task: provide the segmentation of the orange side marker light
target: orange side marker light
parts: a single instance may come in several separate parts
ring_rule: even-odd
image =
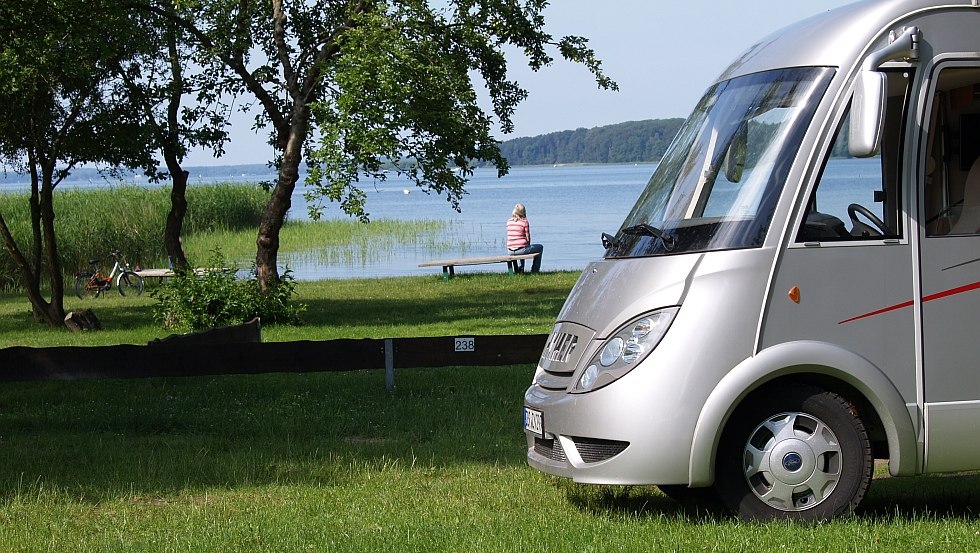
[[[788,296],[794,303],[799,304],[800,302],[800,290],[798,286],[794,286],[788,291]]]

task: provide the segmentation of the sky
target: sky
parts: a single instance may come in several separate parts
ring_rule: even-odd
[[[582,65],[566,62],[556,55],[556,62],[535,74],[515,59],[510,62],[511,76],[529,91],[529,96],[518,108],[514,116],[515,129],[512,134],[498,136],[501,140],[580,128],[587,128],[635,120],[687,117],[704,91],[740,53],[763,37],[796,21],[853,2],[848,0],[614,0],[553,0],[545,12],[546,27],[553,36],[575,35],[584,36],[602,61],[604,71],[621,87],[618,92],[598,90],[592,75]],[[264,134],[257,135],[250,129],[251,117],[245,116],[233,121],[230,143],[223,158],[216,159],[207,151],[193,151],[184,162],[187,166],[265,163],[272,155]]]

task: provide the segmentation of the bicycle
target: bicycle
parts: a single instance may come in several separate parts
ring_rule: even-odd
[[[75,280],[75,291],[77,296],[83,299],[87,296],[94,298],[98,297],[113,286],[113,278],[115,278],[115,285],[121,296],[133,295],[138,296],[143,292],[144,286],[142,277],[130,268],[128,263],[123,260],[121,253],[117,250],[110,253],[115,262],[109,276],[104,276],[98,268],[98,260],[94,259],[87,260],[94,270],[77,273]]]

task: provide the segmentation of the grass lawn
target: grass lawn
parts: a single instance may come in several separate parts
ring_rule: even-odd
[[[466,334],[521,334],[550,332],[558,312],[578,276],[578,272],[548,272],[535,275],[509,275],[505,273],[464,274],[444,283],[439,276],[297,282],[296,300],[307,305],[303,326],[264,326],[262,333],[263,341],[322,340],[338,338],[385,338]],[[139,297],[122,297],[113,289],[104,297],[83,300],[71,295],[65,297],[66,310],[92,308],[106,329],[102,332],[72,334],[62,329],[44,328],[33,322],[29,303],[23,295],[10,293],[0,294],[0,348],[18,345],[38,347],[61,345],[103,345],[124,343],[139,344],[169,335],[153,318],[153,309],[157,302],[152,296],[155,284],[147,280],[147,292]]]
[[[0,551],[456,551],[598,551],[980,551],[980,477],[971,475],[892,480],[879,474],[856,517],[821,525],[747,524],[717,514],[684,510],[651,487],[580,486],[527,467],[520,409],[534,366],[521,367],[420,369],[399,371],[395,393],[385,392],[383,371],[7,384],[0,391]],[[274,339],[485,333],[547,332],[575,275],[555,274],[538,277],[475,276],[444,283],[434,278],[304,283],[300,290],[310,305],[307,327],[267,330]],[[108,328],[97,340],[145,341],[151,333],[138,324],[153,301],[110,298],[94,302]],[[6,346],[31,337],[26,317],[12,324],[24,302],[0,298],[0,336]],[[43,333],[36,343],[59,342]]]

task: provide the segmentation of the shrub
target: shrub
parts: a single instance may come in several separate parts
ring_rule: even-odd
[[[154,316],[166,329],[178,331],[194,331],[222,326],[242,323],[259,316],[264,324],[300,324],[300,314],[305,310],[305,305],[290,301],[295,292],[295,280],[288,268],[281,277],[280,284],[265,294],[261,293],[254,268],[249,278],[241,279],[236,276],[237,271],[227,267],[223,255],[217,250],[212,252],[208,267],[222,269],[218,270],[203,269],[180,271],[152,295],[160,302],[154,309]]]

